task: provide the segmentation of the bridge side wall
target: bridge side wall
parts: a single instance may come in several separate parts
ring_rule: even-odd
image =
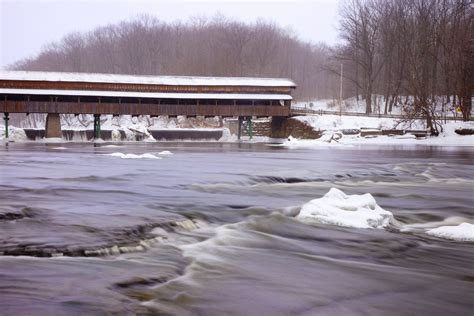
[[[279,116],[286,117],[290,115],[290,106],[285,106],[275,105],[271,106],[259,105],[252,106],[248,105],[191,105],[169,104],[118,103],[108,103],[66,102],[42,101],[26,101],[0,100],[0,112],[17,113],[47,113],[70,114],[106,114],[129,115],[169,115],[174,116],[178,115],[195,116]]]

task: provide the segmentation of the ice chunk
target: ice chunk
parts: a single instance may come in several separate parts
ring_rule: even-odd
[[[173,153],[169,151],[165,150],[166,151],[162,151],[157,154],[161,155],[173,155]]]
[[[124,159],[140,159],[144,158],[149,159],[163,159],[150,153],[145,153],[140,155],[134,154],[126,154],[118,152],[115,153],[109,154],[105,154],[105,155],[114,157],[118,157]]]
[[[121,139],[121,134],[119,130],[115,129],[111,132],[111,137],[112,141],[120,141]]]
[[[426,232],[429,235],[445,239],[460,241],[474,241],[474,225],[469,223],[462,223],[456,226],[442,226],[437,228],[431,229]]]
[[[312,200],[304,205],[296,218],[307,223],[319,223],[330,224],[340,226],[360,228],[383,228],[387,226],[393,218],[393,214],[378,206],[372,195],[368,193],[363,195],[347,195],[340,190],[333,188],[321,198]]]

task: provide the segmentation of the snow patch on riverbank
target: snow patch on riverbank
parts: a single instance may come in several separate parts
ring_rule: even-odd
[[[474,129],[474,122],[448,122],[443,125],[443,132],[438,136],[427,137],[422,139],[417,139],[414,135],[410,134],[395,136],[374,136],[362,137],[359,135],[343,135],[340,131],[347,129],[351,129],[370,128],[378,130],[383,129],[407,128],[399,126],[396,119],[386,118],[360,117],[341,117],[329,115],[323,116],[302,116],[294,118],[310,126],[316,130],[326,130],[321,138],[312,140],[307,140],[289,139],[283,143],[284,146],[313,147],[330,144],[343,145],[363,145],[367,144],[380,145],[415,145],[442,146],[474,146],[474,135],[457,135],[454,130],[461,128]],[[422,130],[426,129],[420,122],[409,128]],[[333,138],[336,134],[338,139]]]
[[[456,226],[443,226],[436,228],[428,230],[426,234],[440,238],[458,241],[474,241],[474,225],[469,223],[462,223]]]
[[[304,204],[300,212],[296,217],[299,220],[306,223],[321,223],[347,227],[362,228],[383,228],[388,226],[393,217],[392,213],[381,208],[376,202],[372,195],[368,193],[363,195],[346,195],[343,191],[331,187],[330,191],[321,198],[312,200],[308,203]]]
[[[19,142],[26,141],[27,137],[23,129],[11,126],[9,126],[8,131],[9,134],[8,141]],[[5,135],[5,127],[4,125],[0,125],[0,140],[6,140]]]

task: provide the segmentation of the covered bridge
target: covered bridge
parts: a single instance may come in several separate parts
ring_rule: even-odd
[[[291,92],[296,86],[292,80],[269,78],[207,77],[145,76],[106,74],[46,72],[12,71],[1,71],[0,76],[0,112],[4,113],[5,122],[7,126],[9,113],[48,113],[47,124],[55,120],[54,126],[59,124],[59,114],[94,114],[99,125],[100,114],[127,115],[175,116],[179,115],[190,116],[214,116],[246,118],[255,116],[260,117],[286,117],[290,116]]]

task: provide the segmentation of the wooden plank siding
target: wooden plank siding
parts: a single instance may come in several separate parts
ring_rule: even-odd
[[[0,72],[0,113],[38,113],[83,114],[147,115],[226,116],[271,116],[286,117],[290,116],[291,91],[297,87],[290,79],[252,78],[180,77],[151,77],[93,74],[37,72]]]
[[[291,87],[255,86],[218,86],[174,85],[135,84],[121,83],[106,83],[84,82],[61,82],[39,81],[15,80],[0,80],[0,88],[13,89],[26,89],[65,90],[116,91],[139,92],[163,92],[196,93],[238,93],[261,94],[291,94]]]
[[[85,102],[71,102],[8,100],[4,99],[0,101],[0,113],[4,112],[11,113],[48,113],[71,114],[106,114],[129,115],[165,115],[174,116],[178,115],[195,116],[279,116],[286,117],[290,115],[289,101],[286,106],[276,105],[245,105],[223,104],[215,105],[193,104],[165,104],[143,103],[119,103]],[[233,103],[230,99],[225,101],[229,103]]]

